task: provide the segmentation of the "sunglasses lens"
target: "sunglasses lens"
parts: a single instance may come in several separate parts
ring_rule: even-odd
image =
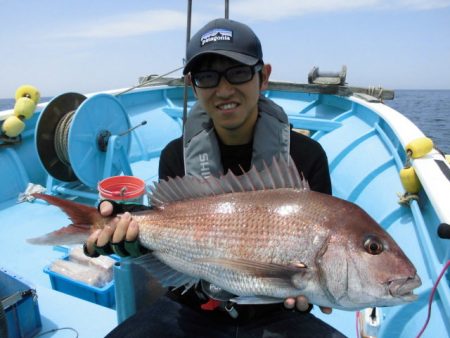
[[[219,83],[222,74],[230,84],[242,84],[251,80],[256,71],[260,71],[262,67],[259,65],[255,66],[238,66],[232,67],[222,72],[211,70],[197,72],[192,74],[192,78],[195,86],[199,88],[211,88],[216,87]]]
[[[234,67],[229,69],[225,72],[225,76],[228,81],[232,84],[241,84],[247,82],[251,80],[253,76],[253,72],[251,67],[247,66],[237,66],[239,67]]]
[[[193,79],[196,86],[200,88],[209,88],[217,86],[219,82],[219,78],[220,74],[218,72],[214,71],[203,71],[197,73],[193,75]]]

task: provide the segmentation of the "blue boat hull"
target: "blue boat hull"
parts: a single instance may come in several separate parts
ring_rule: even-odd
[[[397,129],[399,125],[386,116],[401,115],[381,103],[370,103],[359,98],[288,90],[269,90],[265,94],[285,109],[294,128],[308,131],[311,137],[321,143],[328,156],[334,195],[351,201],[361,206],[390,233],[417,268],[423,284],[417,291],[419,297],[417,301],[401,306],[381,309],[381,324],[373,328],[379,337],[409,337],[417,335],[426,319],[429,295],[440,271],[449,258],[449,245],[435,234],[437,225],[449,221],[439,213],[439,209],[430,192],[422,188],[418,200],[406,206],[398,204],[399,194],[405,192],[398,175],[406,160],[405,142]],[[122,281],[116,291],[118,296],[117,311],[93,304],[62,294],[55,298],[47,276],[42,271],[49,262],[60,257],[60,253],[51,248],[29,245],[25,240],[56,229],[67,224],[67,220],[60,210],[41,202],[16,204],[18,195],[25,190],[30,182],[47,187],[47,191],[67,197],[74,197],[86,203],[96,204],[98,194],[95,185],[87,185],[79,180],[63,182],[49,175],[36,149],[35,131],[42,111],[47,105],[41,104],[32,119],[26,121],[27,127],[23,134],[21,144],[0,149],[0,175],[2,179],[0,191],[0,235],[9,240],[0,246],[1,265],[36,284],[43,317],[44,330],[58,326],[73,326],[85,337],[102,336],[117,324],[117,313],[120,321],[132,313],[134,306],[123,302],[130,290]],[[169,141],[180,136],[182,131],[183,87],[158,86],[153,88],[142,88],[114,98],[126,113],[130,126],[139,125],[144,119],[147,124],[134,130],[129,136],[129,146],[120,148],[127,156],[132,174],[143,179],[149,184],[158,179],[158,163],[160,152]],[[450,307],[449,274],[440,282],[433,302],[431,320],[423,337],[436,337],[450,334]],[[355,336],[356,313],[336,310],[330,315],[325,315],[315,308],[313,313],[346,335]],[[410,121],[406,122],[407,133],[420,137],[421,133]],[[95,325],[85,316],[95,315]],[[191,93],[188,102],[189,107],[195,102]],[[83,171],[90,164],[78,164]],[[93,115],[107,113],[94,110]],[[103,162],[97,164],[103,171]]]

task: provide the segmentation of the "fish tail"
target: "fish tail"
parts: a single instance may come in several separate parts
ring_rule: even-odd
[[[47,245],[63,245],[83,243],[92,232],[97,228],[106,223],[105,218],[100,215],[96,208],[70,201],[46,194],[36,193],[32,195],[49,203],[58,207],[65,212],[72,222],[72,224],[39,237],[28,239],[27,241],[32,244]]]

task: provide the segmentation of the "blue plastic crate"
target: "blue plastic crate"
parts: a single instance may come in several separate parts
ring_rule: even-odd
[[[1,268],[0,269],[0,299],[2,311],[0,309],[0,337],[5,336],[9,338],[29,338],[33,337],[41,330],[42,326],[40,314],[37,299],[36,290],[19,277]]]
[[[48,274],[50,279],[51,285],[53,289],[103,306],[110,308],[115,308],[115,290],[114,279],[103,287],[97,287],[78,281],[74,280],[56,272],[50,270],[50,265],[44,268],[44,272]],[[69,260],[69,255],[67,252],[61,259],[65,260]],[[59,247],[57,250],[63,251]]]

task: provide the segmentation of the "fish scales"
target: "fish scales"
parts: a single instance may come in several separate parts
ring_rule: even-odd
[[[203,179],[187,176],[158,183],[151,189],[153,193],[150,199],[155,209],[133,214],[133,218],[138,222],[140,243],[153,251],[135,262],[146,266],[166,286],[192,285],[201,278],[236,295],[232,302],[247,304],[282,301],[289,296],[305,295],[314,304],[348,310],[353,310],[377,306],[391,306],[416,300],[413,290],[422,284],[413,265],[388,233],[359,206],[341,199],[309,190],[306,182],[300,178],[292,160],[286,161],[281,158],[258,172],[254,166],[249,172],[238,177],[230,172],[224,177]],[[48,195],[34,195],[58,206],[68,214],[74,224],[30,241],[35,244],[69,244],[85,241],[89,233],[108,224],[113,219],[100,217],[97,209]],[[179,197],[175,192],[183,190]]]
[[[230,288],[244,290],[249,294],[260,291],[261,287],[273,288],[268,279],[255,277],[249,273],[241,274],[227,268],[202,262],[202,258],[219,258],[235,260],[244,259],[259,262],[283,264],[287,265],[293,262],[301,262],[313,266],[316,250],[298,250],[307,247],[313,240],[312,236],[325,238],[330,229],[326,226],[318,229],[316,225],[328,220],[322,213],[313,211],[318,208],[314,198],[320,200],[327,196],[309,191],[289,189],[261,191],[229,194],[169,204],[162,210],[137,218],[140,228],[140,240],[143,245],[152,250],[163,251],[177,259],[178,264],[172,261],[166,261],[170,265],[179,265],[176,269],[203,279],[214,280],[218,284],[234,284]]]
[[[227,195],[170,204],[161,211],[149,213],[144,216],[134,215],[140,225],[140,240],[143,245],[153,250],[179,250],[180,238],[184,244],[183,252],[196,258],[200,255],[205,256],[220,256],[230,258],[250,257],[267,261],[267,251],[280,250],[272,258],[277,263],[285,261],[298,250],[291,250],[311,241],[313,227],[327,219],[319,213],[313,213],[308,205],[311,199],[306,197],[304,207],[300,207],[302,195],[312,195],[312,192],[289,190],[285,191],[263,191],[231,194]],[[280,243],[285,244],[285,248],[281,247]],[[292,203],[295,198],[300,200]]]

